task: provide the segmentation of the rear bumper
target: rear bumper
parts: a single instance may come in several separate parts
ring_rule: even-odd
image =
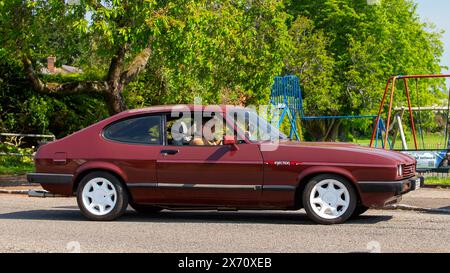
[[[52,193],[62,195],[69,196],[73,195],[73,181],[74,175],[68,174],[43,173],[42,173],[28,173],[27,178],[28,182],[41,184],[42,188]]]
[[[29,183],[50,184],[71,184],[73,179],[73,175],[69,174],[64,174],[44,173],[28,173],[27,175],[27,179]]]
[[[420,180],[420,185],[422,185],[425,179],[421,176],[415,176],[410,178],[398,181],[362,181],[358,183],[358,184],[362,193],[393,193],[396,195],[404,194],[417,189],[416,185],[416,181]]]

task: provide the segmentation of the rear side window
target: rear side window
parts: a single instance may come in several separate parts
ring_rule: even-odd
[[[162,143],[161,136],[161,116],[140,116],[142,117],[131,118],[127,119],[114,123],[110,125],[105,129],[103,134],[105,138],[116,141],[128,143],[145,144],[150,144],[157,145]]]

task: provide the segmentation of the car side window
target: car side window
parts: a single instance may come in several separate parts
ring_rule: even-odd
[[[234,135],[234,130],[230,128],[222,116],[217,116],[211,113],[206,113],[199,120],[195,120],[192,115],[186,115],[182,117],[172,117],[167,114],[166,121],[167,144],[177,146],[218,146],[223,145],[223,137],[226,135]]]
[[[143,144],[160,145],[162,144],[161,131],[161,116],[157,115],[152,116],[145,116],[130,118],[116,122],[106,127],[103,134],[106,139],[127,143]]]

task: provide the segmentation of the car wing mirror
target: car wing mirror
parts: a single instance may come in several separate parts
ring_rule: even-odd
[[[228,145],[233,150],[237,150],[239,149],[237,145],[237,141],[235,136],[224,136],[223,139],[223,145]]]

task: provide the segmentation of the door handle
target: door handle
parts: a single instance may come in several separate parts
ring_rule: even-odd
[[[160,153],[164,155],[174,155],[178,153],[180,151],[178,150],[161,150]]]

